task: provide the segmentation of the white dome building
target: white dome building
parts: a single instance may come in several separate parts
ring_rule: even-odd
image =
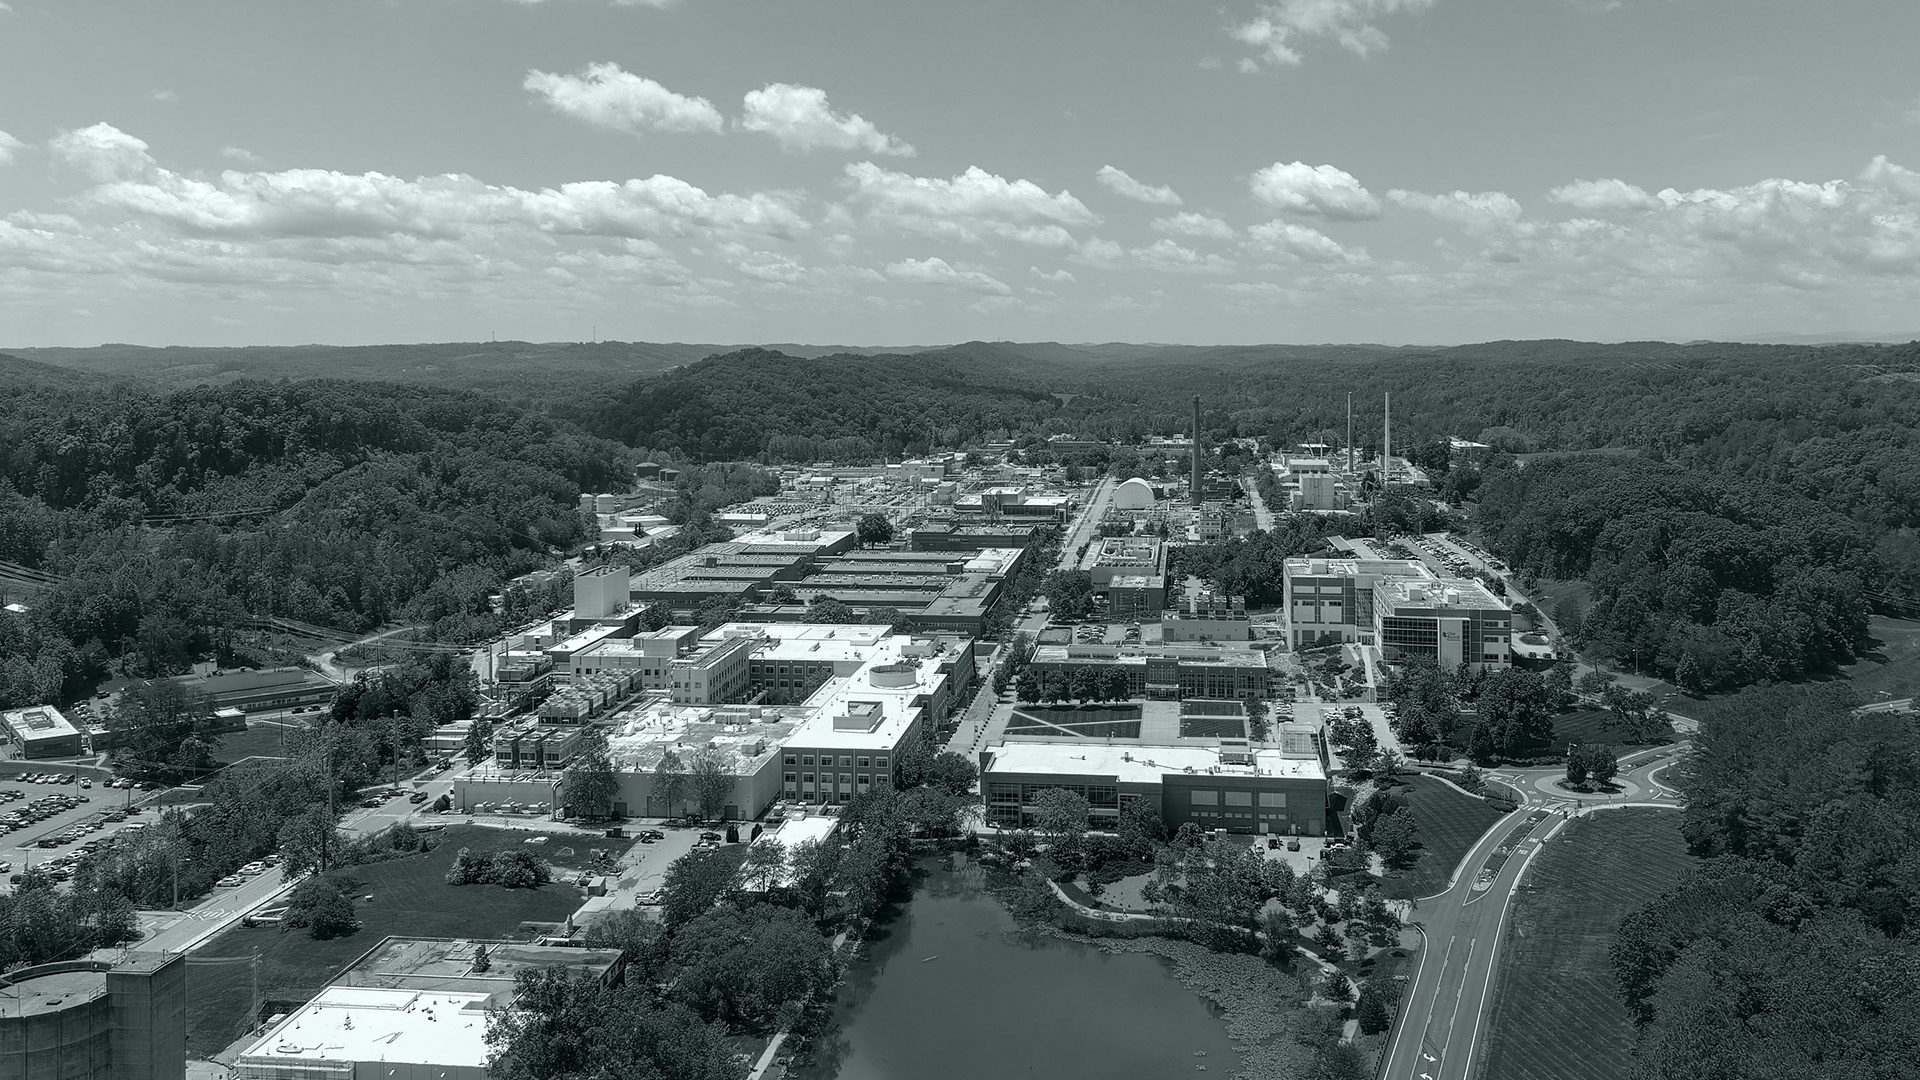
[[[1126,510],[1148,509],[1154,506],[1157,501],[1153,487],[1142,478],[1135,477],[1122,482],[1115,490],[1111,504],[1115,509]]]

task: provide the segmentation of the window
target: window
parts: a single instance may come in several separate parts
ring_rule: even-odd
[[[871,777],[863,774],[858,776],[857,781],[859,789],[863,791],[867,790],[871,784]]]
[[[889,767],[890,760],[888,755],[879,755],[874,758],[875,766],[884,769]]]
[[[815,782],[815,775],[812,773],[805,773],[802,778],[805,785],[812,786]]]
[[[1243,791],[1226,791],[1225,796],[1225,804],[1231,806],[1252,806],[1252,793]]]
[[[864,769],[871,768],[871,757],[863,756],[858,759],[858,767]]]
[[[791,766],[798,764],[796,756],[790,754],[784,756],[784,765]]]
[[[1218,793],[1210,790],[1193,790],[1189,792],[1191,805],[1198,806],[1213,806],[1218,804]]]
[[[1259,797],[1259,805],[1263,807],[1278,807],[1283,808],[1287,805],[1285,792],[1260,792]]]
[[[784,774],[784,784],[789,789],[793,789],[796,785],[796,773],[789,772]]]
[[[813,755],[803,756],[801,764],[805,766],[813,766],[815,763]]]
[[[839,786],[842,791],[850,790],[852,785],[852,775],[848,773],[839,773]]]
[[[844,769],[853,767],[853,757],[844,755],[839,758],[839,767]]]

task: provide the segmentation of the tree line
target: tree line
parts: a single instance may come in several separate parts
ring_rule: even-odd
[[[1748,693],[1739,714],[1706,718],[1678,781],[1686,796],[1682,833],[1704,864],[1672,890],[1623,921],[1611,949],[1612,972],[1638,1028],[1635,1076],[1647,1080],[1686,1080],[1704,1076],[1837,1077],[1906,1076],[1920,1050],[1920,947],[1913,936],[1920,911],[1920,859],[1911,840],[1920,821],[1920,728],[1913,713],[1860,715],[1848,687],[1832,684],[1814,687],[1772,686]]]

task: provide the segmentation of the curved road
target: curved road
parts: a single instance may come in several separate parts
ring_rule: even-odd
[[[1486,774],[1519,790],[1527,801],[1519,811],[1500,820],[1467,852],[1446,892],[1415,901],[1414,916],[1424,938],[1420,961],[1404,999],[1378,1075],[1386,1080],[1470,1080],[1491,993],[1507,914],[1519,883],[1534,855],[1576,814],[1614,805],[1679,806],[1678,792],[1664,784],[1662,774],[1687,747],[1683,742],[1624,756],[1615,794],[1578,796],[1559,790],[1553,783],[1565,770],[1494,771]]]

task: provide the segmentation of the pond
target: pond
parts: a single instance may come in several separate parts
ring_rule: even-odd
[[[1109,954],[1082,944],[1018,930],[1012,917],[987,890],[987,869],[961,855],[926,861],[914,898],[850,963],[834,1012],[835,1025],[816,1042],[812,1063],[794,1074],[806,1080],[976,1080],[980,1078],[1167,1078],[1230,1075],[1239,1063],[1218,1011],[1175,979],[1168,961],[1145,953]]]

